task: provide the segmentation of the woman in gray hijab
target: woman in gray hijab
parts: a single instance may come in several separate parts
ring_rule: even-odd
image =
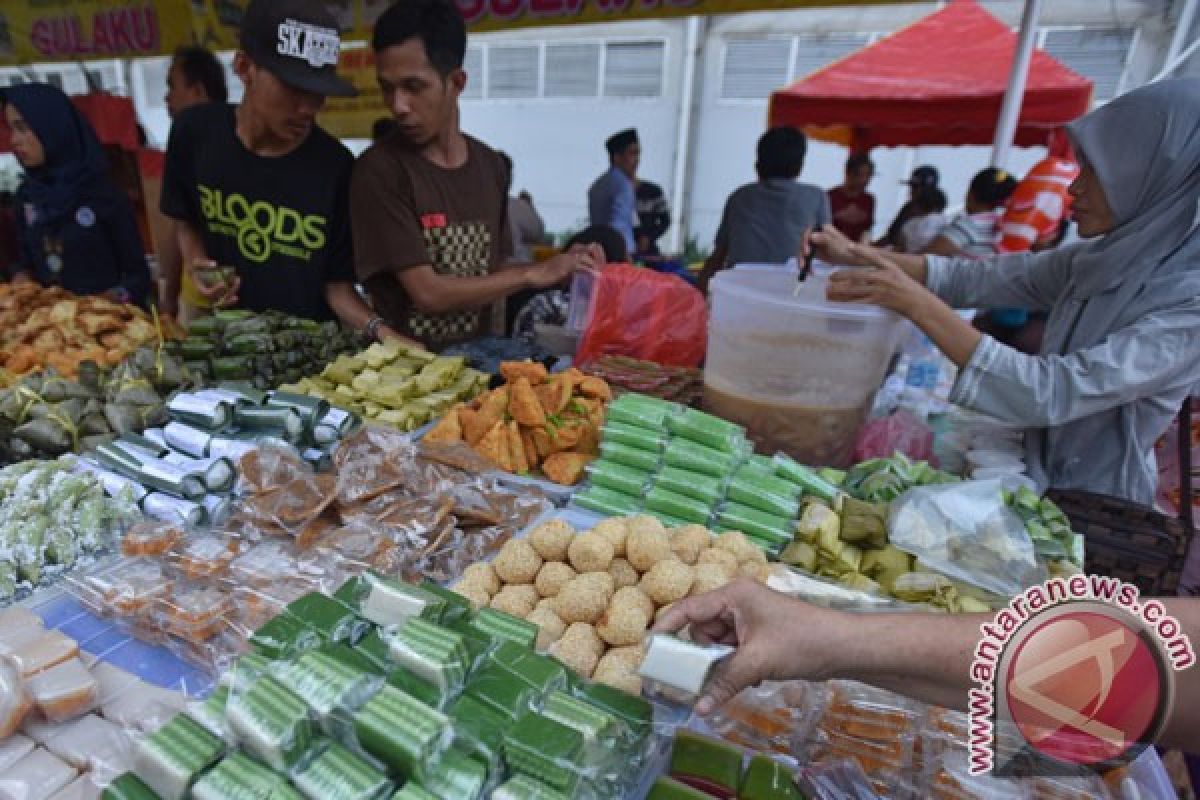
[[[851,243],[829,226],[811,236],[818,255],[831,263],[872,268],[839,271],[830,279],[830,300],[875,303],[910,318],[960,369],[950,400],[1024,429],[1029,473],[1043,488],[1084,489],[1151,506],[1158,480],[1153,447],[1192,388],[1200,382],[1200,231],[1196,220],[1200,195],[1200,79],[1179,79],[1156,83],[1125,94],[1067,127],[1083,169],[1070,189],[1081,242],[1052,251],[1004,255],[978,260],[887,253]],[[1011,307],[1050,312],[1040,356],[1024,355],[971,328],[952,308]]]

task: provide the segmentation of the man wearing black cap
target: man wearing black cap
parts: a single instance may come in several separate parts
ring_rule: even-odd
[[[169,140],[160,209],[174,221],[186,270],[190,270],[200,292],[217,306],[236,304],[251,310],[276,310],[311,319],[334,318],[373,337],[395,334],[371,310],[355,289],[348,196],[353,155],[337,140],[316,125],[315,119],[327,96],[354,96],[354,88],[336,75],[340,42],[336,23],[318,0],[252,0],[245,13],[233,68],[245,86],[240,105],[212,104],[189,108],[175,120]],[[237,276],[228,280],[212,270],[219,265],[234,267]]]
[[[923,188],[938,188],[940,179],[939,171],[932,166],[925,165],[916,167],[907,181],[901,182],[908,185],[910,190],[908,199],[902,207],[888,229],[884,237],[874,243],[875,247],[890,247],[898,249],[902,247],[903,239],[901,232],[906,223],[921,212],[914,204],[916,193]]]
[[[435,350],[482,334],[488,306],[520,291],[555,287],[579,268],[592,266],[603,258],[583,252],[564,253],[538,265],[505,263],[513,245],[506,211],[511,172],[498,153],[460,130],[458,99],[469,77],[463,68],[467,35],[462,15],[450,0],[405,0],[393,5],[378,18],[372,36],[377,75],[385,101],[397,123],[397,131],[366,151],[354,168],[351,202],[357,273],[380,313],[397,329]]]
[[[626,241],[628,252],[632,253],[637,251],[634,230],[638,223],[636,211],[636,175],[640,160],[641,150],[636,129],[628,129],[613,135],[606,142],[611,167],[593,183],[588,192],[590,223],[594,225],[606,225],[619,232]]]

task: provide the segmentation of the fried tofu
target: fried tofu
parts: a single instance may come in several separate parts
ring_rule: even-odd
[[[463,441],[464,435],[459,412],[459,407],[455,407],[448,412],[428,431],[423,440],[430,443],[453,443]]]
[[[508,437],[509,450],[513,463],[515,472],[522,475],[530,472],[530,465],[526,456],[524,445],[517,421],[513,420],[508,423],[506,428]]]
[[[509,414],[521,425],[528,427],[535,427],[545,424],[546,412],[529,381],[524,377],[519,377],[511,385],[511,396],[508,408]]]
[[[534,387],[546,382],[549,374],[545,366],[541,363],[529,361],[509,361],[500,363],[500,371],[506,382],[512,384],[519,378],[525,378]]]
[[[590,456],[577,453],[557,453],[547,458],[542,465],[542,471],[550,480],[561,485],[572,486],[578,483],[582,479],[587,465],[591,460]]]
[[[600,399],[606,402],[612,400],[612,391],[607,382],[600,378],[588,376],[584,378],[579,385],[579,391],[586,397]]]

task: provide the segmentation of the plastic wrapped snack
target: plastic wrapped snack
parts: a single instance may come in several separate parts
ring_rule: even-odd
[[[527,775],[515,775],[494,790],[491,796],[492,800],[571,800],[567,795]]]
[[[614,491],[596,486],[591,486],[577,493],[574,497],[572,502],[576,506],[608,516],[623,516],[637,513],[643,509],[643,503],[641,498]]]
[[[322,753],[293,777],[294,784],[308,800],[379,800],[388,798],[392,789],[392,784],[381,770],[336,742],[326,740],[317,744]]]
[[[716,505],[723,497],[725,492],[723,479],[676,467],[667,466],[662,468],[654,479],[655,486],[705,503],[710,508]]]
[[[794,524],[793,520],[785,517],[777,516],[737,503],[725,503],[718,511],[717,520],[720,527],[745,533],[752,541],[767,550],[774,551],[792,541]]]
[[[230,564],[240,551],[239,541],[232,537],[219,534],[206,534],[191,537],[167,554],[165,559],[186,578],[190,580],[202,581],[220,577],[228,570]]]
[[[4,660],[0,660],[0,741],[14,733],[21,725],[34,703],[16,667]]]
[[[439,758],[427,769],[422,779],[422,784],[433,796],[449,800],[467,800],[481,796],[488,782],[488,769],[483,763],[454,749],[450,749],[443,752]]]
[[[191,790],[192,800],[226,800],[230,798],[268,798],[272,800],[300,800],[301,795],[289,785],[285,777],[276,773],[242,753],[235,752],[227,757],[200,778]]]
[[[25,735],[18,733],[10,733],[0,740],[0,773],[18,762],[31,752],[35,746],[35,742]]]
[[[317,592],[310,592],[288,604],[285,611],[319,633],[323,640],[330,642],[344,642],[353,645],[370,631],[370,623],[360,617],[349,607],[338,600]]]
[[[77,641],[55,630],[41,631],[38,637],[14,649],[8,657],[16,667],[21,677],[27,680],[33,676],[48,670],[77,656],[79,652]]]
[[[157,556],[163,554],[177,545],[184,537],[184,533],[176,525],[155,521],[146,520],[136,523],[127,529],[121,544],[121,552],[125,555],[133,557],[140,556]]]
[[[752,757],[746,769],[739,792],[739,800],[804,800],[804,795],[796,783],[792,771],[774,759],[761,755]]]
[[[65,725],[46,743],[47,749],[78,770],[88,772],[100,783],[106,785],[132,768],[133,746],[130,737],[116,724],[94,715],[87,715]]]
[[[97,701],[97,683],[79,659],[72,657],[38,673],[28,679],[28,689],[35,705],[44,718],[50,721],[62,721],[74,718],[94,708]]]
[[[681,438],[674,438],[668,444],[663,454],[663,461],[665,465],[718,478],[722,478],[731,473],[742,460],[741,453],[728,453]]]
[[[740,749],[720,740],[701,735],[687,730],[680,730],[675,733],[668,773],[672,778],[719,797],[734,797],[741,785],[743,768],[743,754]]]
[[[648,640],[645,656],[638,672],[648,682],[647,689],[687,705],[693,704],[699,697],[711,671],[719,661],[733,653],[734,648],[723,645],[702,646],[671,636],[654,633]]]
[[[610,403],[607,412],[607,421],[644,428],[651,431],[665,432],[669,420],[681,411],[682,407],[676,404],[643,395],[632,393],[625,393]]]
[[[273,618],[261,626],[250,635],[249,642],[252,649],[264,656],[274,659],[281,659],[314,649],[323,643],[321,635],[303,621],[284,612]]]
[[[314,731],[305,702],[280,682],[268,676],[262,676],[244,691],[232,692],[226,708],[226,721],[242,748],[278,772],[286,772],[298,763],[313,743]]]
[[[766,513],[790,519],[795,518],[800,510],[799,489],[793,484],[759,468],[747,465],[740,468],[731,476],[727,489],[728,499]]]
[[[355,731],[359,745],[368,753],[396,771],[408,776],[421,776],[427,765],[450,745],[453,737],[453,729],[446,716],[394,687],[386,686],[354,716]]]
[[[585,772],[581,766],[584,743],[583,734],[565,725],[535,712],[527,712],[506,732],[504,744],[506,760],[513,772],[528,775],[570,796],[576,796],[585,777]]]
[[[465,694],[475,700],[506,721],[505,725],[510,725],[531,709],[540,696],[537,690],[533,688],[522,678],[494,665],[486,665],[474,673],[465,690]]]
[[[612,442],[604,441],[600,448],[602,457],[607,461],[645,472],[654,472],[660,464],[661,458],[658,452],[643,450]]]
[[[503,641],[487,654],[487,662],[495,665],[524,682],[541,696],[553,691],[564,690],[569,685],[570,677],[566,668],[559,662],[548,656],[537,653],[526,647],[510,641]]]
[[[208,587],[176,585],[171,595],[159,600],[158,616],[160,625],[164,631],[192,643],[201,644],[216,636],[223,628],[225,616],[231,611],[232,606],[229,595],[217,589]]]
[[[588,474],[592,485],[609,489],[632,496],[637,496],[642,493],[649,484],[652,475],[647,471],[638,469],[604,459],[593,461],[588,467]]]
[[[134,773],[130,772],[119,777],[106,788],[101,796],[102,800],[161,800],[157,794],[139,778]]]
[[[186,696],[181,692],[160,688],[138,680],[119,696],[103,700],[100,711],[104,718],[128,730],[136,730],[148,733],[154,733],[171,720],[186,706]]]
[[[398,628],[381,632],[387,644],[391,661],[405,668],[444,691],[448,691],[463,684],[468,670],[469,656],[463,635],[419,618],[411,618]]]
[[[334,717],[338,714],[348,716],[363,706],[379,689],[384,682],[381,676],[357,668],[327,652],[315,651],[304,655],[294,662],[281,668],[278,673],[278,678],[305,702],[323,728],[331,735],[335,733]]]
[[[424,588],[420,588],[373,572],[366,572],[349,580],[335,593],[335,597],[374,624],[384,626],[401,624],[411,617],[424,617],[428,619],[439,619],[446,606],[446,600]]]
[[[448,713],[454,724],[455,730],[455,746],[492,767],[494,771],[503,771],[503,742],[504,730],[511,725],[511,721],[474,698],[466,695],[457,698],[449,707]]]
[[[687,523],[706,525],[710,522],[712,507],[704,502],[672,491],[663,486],[656,484],[645,496],[645,505],[647,509],[661,515]]]
[[[667,420],[667,428],[673,434],[726,453],[741,453],[748,452],[749,448],[743,427],[710,414],[692,409],[687,409]]]
[[[494,641],[511,641],[528,648],[532,649],[536,641],[538,630],[536,624],[492,608],[480,610],[469,623],[473,629],[489,637]]]
[[[1046,578],[1045,569],[1038,562],[1034,545],[1021,519],[1005,503],[1003,480],[981,480],[912,489],[892,504],[887,525],[890,543],[912,555],[932,570],[1004,597],[1009,597]]]
[[[650,452],[660,452],[665,447],[668,436],[660,430],[653,430],[645,427],[623,423],[610,418],[601,429],[602,440]]]
[[[220,759],[224,752],[224,744],[185,715],[179,714],[156,733],[141,740],[136,746],[134,760],[136,776],[163,800],[186,800],[190,787],[201,774]]]
[[[37,747],[17,763],[0,773],[0,797],[34,800],[45,800],[70,783],[76,778],[76,770],[59,758],[46,750]]]

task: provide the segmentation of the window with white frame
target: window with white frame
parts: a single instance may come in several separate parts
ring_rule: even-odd
[[[720,92],[720,99],[731,101],[764,101],[773,91],[802,78],[867,45],[873,38],[873,34],[832,32],[728,38],[724,43]]]
[[[1094,82],[1093,100],[1097,103],[1104,103],[1113,98],[1121,89],[1122,80],[1136,39],[1135,30],[1116,28],[1045,28],[1041,34],[1041,47],[1071,69]]]
[[[616,99],[652,99],[661,97],[665,85],[666,43],[661,39],[626,39],[606,40],[557,40],[518,43],[488,42],[468,47],[464,67],[470,76],[463,100],[475,101],[525,99],[568,100],[594,99],[600,97]]]
[[[661,41],[640,41],[636,42],[608,42],[605,48],[604,97],[613,98],[655,98],[661,96],[663,87],[663,75],[665,56],[665,43]]]

